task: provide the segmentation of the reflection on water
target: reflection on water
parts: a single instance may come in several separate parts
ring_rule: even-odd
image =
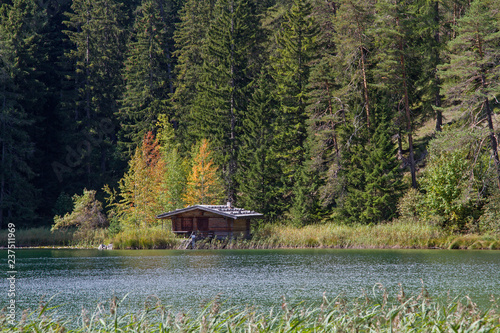
[[[328,298],[341,294],[352,298],[361,296],[363,290],[371,294],[374,284],[381,283],[395,296],[400,282],[408,294],[419,294],[423,281],[431,295],[442,296],[449,292],[453,295],[469,295],[483,307],[487,307],[490,295],[500,297],[500,251],[394,250],[249,250],[189,251],[154,250],[139,251],[55,250],[18,250],[16,254],[18,308],[36,309],[41,298],[55,296],[53,304],[65,304],[62,311],[77,314],[83,307],[91,310],[99,301],[106,301],[115,296],[121,298],[128,294],[124,305],[130,311],[142,307],[147,296],[156,294],[165,305],[170,305],[176,310],[192,308],[210,300],[220,294],[228,306],[255,305],[265,307],[278,305],[283,295],[291,301],[320,301],[325,291]],[[7,251],[0,251],[2,262],[6,263]],[[3,278],[0,287],[7,291],[7,281]],[[5,300],[0,298],[0,307],[6,306]]]

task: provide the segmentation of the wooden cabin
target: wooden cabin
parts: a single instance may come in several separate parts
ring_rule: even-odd
[[[202,237],[229,238],[245,237],[246,238],[250,236],[250,228],[251,220],[257,218],[262,218],[263,214],[241,208],[232,207],[228,202],[228,205],[195,205],[158,215],[156,218],[161,219],[171,219],[172,223],[172,230],[175,234],[189,236],[193,233]]]

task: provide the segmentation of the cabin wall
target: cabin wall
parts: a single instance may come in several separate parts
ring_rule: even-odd
[[[193,210],[195,211],[185,212],[172,217],[172,231],[180,235],[189,235],[193,232],[199,233],[206,236],[211,236],[219,238],[236,237],[250,237],[250,219],[236,219],[236,220],[213,213],[200,210]],[[201,219],[208,219],[208,225],[202,226]],[[205,230],[200,231],[200,228]]]

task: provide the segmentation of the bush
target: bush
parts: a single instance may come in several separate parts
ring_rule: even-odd
[[[67,213],[62,217],[57,214],[54,218],[54,223],[51,230],[54,231],[59,229],[78,228],[74,235],[75,239],[80,240],[87,240],[92,241],[95,235],[94,231],[101,228],[107,227],[108,223],[106,217],[102,211],[102,204],[95,197],[96,191],[84,189],[82,196],[76,195],[73,196],[74,208],[71,213]]]
[[[414,188],[410,188],[400,199],[398,203],[397,208],[399,214],[401,218],[405,219],[414,220],[418,220],[421,212],[423,208],[422,206],[424,195]]]
[[[479,226],[480,232],[485,233],[489,233],[500,234],[500,195],[497,194],[489,198],[487,203],[483,208],[483,213],[479,220]]]
[[[469,174],[468,163],[464,152],[460,151],[455,151],[451,152],[444,152],[439,155],[431,159],[426,171],[422,180],[422,187],[425,192],[424,200],[425,204],[425,209],[421,211],[427,220],[437,222],[444,227],[453,231],[460,231],[465,229],[467,223],[469,223],[476,210],[474,198],[477,196],[468,184],[469,183],[467,178]]]

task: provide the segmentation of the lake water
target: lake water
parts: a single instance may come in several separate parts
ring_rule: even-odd
[[[402,250],[313,250],[220,250],[216,251],[128,250],[99,251],[95,250],[16,250],[17,280],[16,284],[18,309],[36,309],[42,296],[46,300],[56,294],[51,304],[64,304],[58,311],[66,313],[79,314],[82,307],[92,311],[98,303],[107,301],[114,296],[121,298],[128,294],[123,305],[129,312],[141,308],[149,295],[158,296],[164,305],[171,305],[175,311],[196,307],[220,295],[228,306],[256,305],[263,308],[280,305],[283,295],[292,303],[301,301],[320,302],[324,292],[329,299],[341,294],[349,298],[360,297],[364,289],[371,296],[375,285],[379,283],[386,287],[390,295],[396,295],[401,282],[407,294],[419,294],[423,281],[430,294],[437,297],[445,297],[448,292],[452,295],[469,295],[482,307],[488,307],[490,296],[500,297],[500,251]],[[6,305],[7,280],[2,278],[1,287],[0,308]],[[7,267],[7,253],[4,249],[0,252],[2,266]]]

